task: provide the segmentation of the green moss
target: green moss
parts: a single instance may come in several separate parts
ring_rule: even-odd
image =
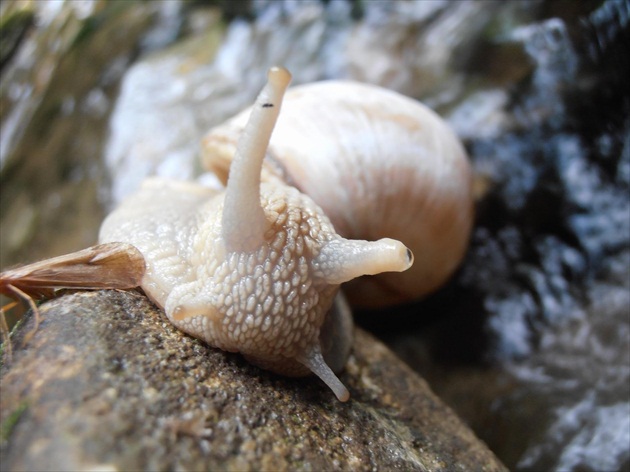
[[[3,35],[8,34],[12,31],[18,29],[23,29],[32,23],[35,13],[29,9],[22,9],[7,14],[0,17],[0,32]]]
[[[27,9],[14,11],[4,15],[0,18],[0,67],[7,63],[14,53],[27,30],[33,24],[34,18],[34,12]]]
[[[11,342],[11,339],[16,331],[18,330],[20,325],[24,323],[24,317],[16,319],[9,319],[5,318],[10,331],[9,334],[9,342]],[[0,339],[2,342],[0,345],[0,368],[4,367],[5,357],[5,344],[4,339]],[[4,313],[3,316],[7,317],[7,313]]]
[[[28,408],[28,403],[25,401],[21,401],[18,405],[7,417],[0,426],[0,440],[5,443],[9,438],[13,431],[23,414]]]
[[[99,30],[115,20],[114,19],[123,15],[128,11],[133,9],[139,2],[133,1],[117,1],[104,3],[104,7],[82,21],[80,28],[73,40],[71,45],[71,49],[79,47],[89,42]]]

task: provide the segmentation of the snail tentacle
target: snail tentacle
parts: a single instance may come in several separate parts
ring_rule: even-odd
[[[285,68],[273,67],[268,71],[268,82],[258,96],[242,135],[238,143],[227,184],[222,220],[224,241],[228,251],[250,251],[260,246],[263,242],[265,233],[269,227],[260,200],[260,185],[262,164],[273,129],[276,123],[285,91],[291,79],[291,75]]]
[[[330,284],[340,284],[364,275],[372,275],[387,272],[401,272],[410,268],[413,263],[413,254],[406,246],[399,241],[388,238],[384,238],[377,241],[351,240],[340,238],[330,241],[324,245],[314,262],[316,269],[315,275]]]
[[[326,363],[323,357],[319,344],[317,344],[312,346],[311,350],[297,357],[297,361],[304,365],[312,372],[320,378],[333,392],[342,403],[348,400],[350,396],[349,392],[345,386]]]

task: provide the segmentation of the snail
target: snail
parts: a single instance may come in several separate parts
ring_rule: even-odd
[[[396,239],[372,235],[388,235],[388,228],[376,230],[377,223],[391,225],[391,235],[398,235],[405,226],[428,224],[404,215],[412,197],[422,194],[419,214],[438,219],[425,234],[405,244],[422,246],[432,236],[439,251],[449,241],[454,245],[444,254],[422,255],[422,261],[448,261],[444,267],[419,272],[421,289],[413,291],[414,282],[376,282],[394,303],[403,296],[423,294],[452,271],[463,253],[472,218],[469,168],[460,144],[435,115],[412,101],[382,89],[358,84],[332,82],[294,88],[279,111],[291,77],[286,69],[275,67],[268,72],[268,81],[252,108],[210,132],[204,141],[205,161],[226,184],[225,192],[209,189],[195,183],[153,178],[144,182],[140,190],[121,204],[103,222],[99,238],[101,243],[122,242],[134,245],[143,255],[147,267],[140,286],[177,328],[222,350],[241,353],[250,363],[283,375],[302,376],[314,373],[326,383],[341,402],[349,399],[349,392],[334,373],[343,367],[351,346],[352,324],[347,303],[338,295],[339,285],[355,278],[387,272],[398,273],[408,270],[415,260],[411,249]],[[366,141],[360,151],[378,152],[392,136],[400,141],[403,168],[392,170],[389,163],[375,168],[376,178],[369,180],[363,175],[370,169],[354,168],[368,153],[352,161],[350,145]],[[412,152],[421,150],[421,158],[442,160],[440,164],[420,164],[419,180],[411,183]],[[411,180],[395,208],[390,199],[395,179]],[[371,212],[382,221],[369,224],[365,239],[355,239],[360,221]],[[362,201],[357,208],[340,210],[349,218],[327,215],[326,208]],[[322,171],[313,170],[319,160],[333,156],[335,146],[348,161],[322,162]],[[350,126],[369,133],[364,136],[347,138],[336,129]],[[381,197],[372,195],[371,182],[393,186]],[[288,158],[309,133],[294,163]],[[299,106],[308,107],[301,121],[294,121]],[[383,112],[388,120],[381,129],[375,125]],[[353,198],[340,198],[340,191],[357,192]],[[315,179],[326,176],[320,183],[299,180],[303,177]],[[324,187],[340,183],[341,187],[328,193]],[[445,183],[425,183],[432,178],[445,178]],[[394,114],[389,99],[402,107]],[[414,143],[421,138],[428,138],[429,145]],[[428,155],[433,152],[449,155],[444,158]],[[457,204],[466,215],[455,214]],[[342,169],[349,171],[344,177],[336,174]],[[404,138],[404,129],[414,136]],[[357,104],[358,112],[347,110]]]

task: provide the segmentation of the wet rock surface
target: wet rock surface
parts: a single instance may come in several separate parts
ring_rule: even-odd
[[[126,71],[116,104],[109,103],[97,133],[88,134],[89,148],[50,145],[70,141],[38,139],[56,135],[41,123],[64,123],[46,99],[34,100],[47,120],[32,120],[18,159],[1,169],[2,265],[82,248],[94,242],[102,208],[128,193],[147,173],[192,177],[200,171],[175,165],[180,160],[198,162],[197,142],[205,130],[251,102],[263,82],[269,64],[284,64],[294,72],[294,84],[335,77],[363,80],[389,87],[424,101],[448,119],[465,143],[479,177],[478,218],[468,257],[453,282],[429,299],[386,314],[365,313],[356,318],[427,379],[431,386],[512,470],[621,470],[629,467],[630,379],[630,107],[627,89],[630,3],[624,0],[577,2],[547,1],[517,2],[343,2],[250,2],[217,21],[217,9],[162,2],[144,13],[150,21],[135,46],[121,45],[121,59],[106,92],[115,95],[118,79]],[[88,220],[71,197],[71,190],[25,198],[23,193],[46,188],[50,176],[69,176],[68,189],[85,186],[86,165],[107,196],[89,200],[97,206]],[[2,70],[2,92],[14,81],[9,71],[25,54],[18,43]],[[48,159],[52,171],[33,158],[52,155],[99,158],[96,170],[82,160]],[[78,17],[87,24],[109,17],[97,8]],[[66,116],[82,122],[81,106]],[[56,84],[71,84],[70,77],[84,77],[66,73]],[[76,58],[85,58],[90,48],[76,49]],[[68,124],[78,138],[85,132]],[[113,185],[108,182],[102,167],[108,168]]]
[[[41,306],[42,324],[25,349],[17,349],[11,367],[3,367],[1,404],[3,435],[0,451],[4,470],[372,470],[493,471],[506,470],[483,443],[430,391],[429,386],[375,339],[359,329],[353,353],[342,378],[353,394],[348,403],[339,403],[326,386],[316,378],[288,379],[257,369],[235,354],[223,353],[177,331],[144,296],[136,292],[107,292],[70,294]],[[16,348],[33,322],[23,324],[14,337]]]

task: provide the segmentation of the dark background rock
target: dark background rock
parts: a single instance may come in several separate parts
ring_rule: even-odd
[[[3,470],[410,470],[430,471],[506,470],[492,454],[422,380],[373,337],[358,329],[354,350],[342,379],[353,395],[347,403],[338,402],[326,386],[316,378],[289,379],[265,372],[247,363],[240,356],[213,349],[175,329],[147,299],[139,293],[110,291],[69,295],[41,305],[42,324],[25,349],[17,348],[10,368],[3,366],[1,403],[3,434],[0,456]],[[14,337],[16,348],[22,344],[22,335],[32,327],[31,316]]]

